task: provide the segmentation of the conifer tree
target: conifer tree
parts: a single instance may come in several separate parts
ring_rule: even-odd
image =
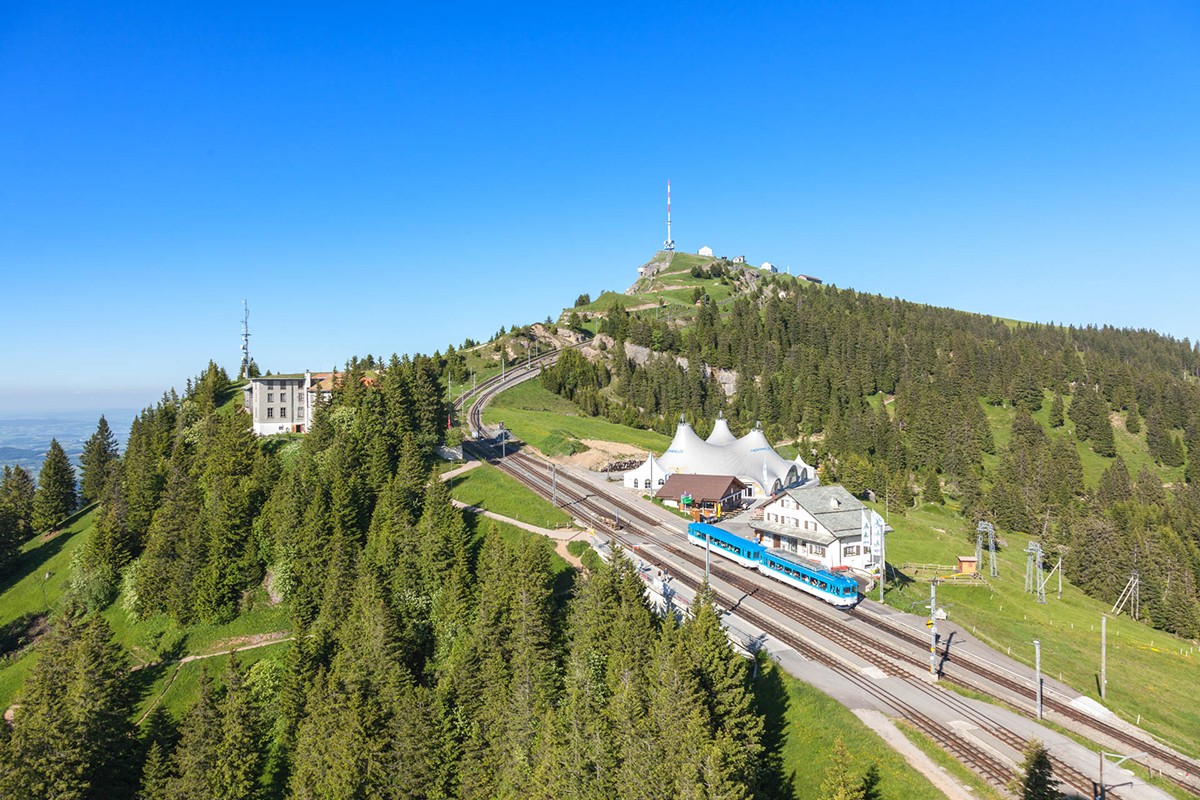
[[[941,484],[937,472],[932,468],[926,469],[925,479],[922,490],[923,502],[941,505],[945,503],[945,499],[942,493]]]
[[[104,618],[94,613],[78,619],[67,612],[57,620],[52,631],[40,644],[40,655],[26,683],[25,697],[17,713],[9,747],[9,768],[0,778],[0,797],[104,798],[125,793],[132,788],[134,752],[128,716],[130,697],[124,652],[112,640],[112,632]]]
[[[849,755],[843,739],[838,735],[831,753],[832,761],[826,770],[819,794],[820,800],[863,800],[865,792],[863,784],[855,779],[848,766]]]
[[[1048,421],[1050,426],[1054,428],[1062,427],[1065,421],[1064,414],[1064,402],[1061,392],[1055,392],[1049,410],[1049,414]]]
[[[81,503],[85,505],[100,499],[103,493],[106,482],[110,480],[110,467],[116,463],[118,458],[118,441],[110,428],[105,417],[101,414],[96,431],[86,442],[81,457],[82,469],[80,483]]]
[[[50,530],[74,511],[76,503],[75,473],[65,452],[56,439],[52,439],[38,478],[38,486],[33,505],[31,522],[36,531]]]
[[[1092,438],[1092,449],[1099,455],[1106,457],[1116,456],[1115,440],[1112,425],[1107,413],[1102,412],[1095,422],[1095,426]]]
[[[11,503],[4,499],[0,499],[0,575],[6,575],[19,555],[22,539],[20,535],[17,514]]]
[[[4,466],[3,480],[0,484],[0,503],[8,503],[12,509],[15,516],[18,537],[23,541],[33,534],[32,513],[36,489],[33,479],[23,467],[17,465],[12,467]]]
[[[1052,777],[1052,768],[1047,750],[1037,739],[1029,741],[1024,753],[1024,759],[1021,765],[1022,775],[1018,784],[1021,800],[1060,800],[1064,796],[1057,788],[1059,782]]]
[[[1136,434],[1140,432],[1142,428],[1140,414],[1137,402],[1132,402],[1129,407],[1127,412],[1125,424],[1126,430],[1132,434]]]
[[[217,795],[218,755],[223,737],[223,727],[213,684],[205,666],[201,666],[197,700],[182,721],[179,740],[171,755],[170,797],[176,800],[206,800]]]
[[[215,747],[216,773],[214,783],[218,796],[227,800],[251,800],[259,796],[258,785],[264,761],[264,738],[259,711],[245,683],[244,675],[232,652],[225,672],[223,697],[219,705],[221,720],[220,740]]]

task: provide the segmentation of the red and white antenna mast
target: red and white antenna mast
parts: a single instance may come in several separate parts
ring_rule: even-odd
[[[667,186],[667,236],[664,242],[664,250],[672,253],[675,249],[675,244],[671,235],[671,210],[670,187],[670,182],[668,179]]]

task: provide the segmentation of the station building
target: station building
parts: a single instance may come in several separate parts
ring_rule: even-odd
[[[698,515],[719,517],[724,514],[740,509],[743,505],[749,490],[745,484],[734,476],[704,475],[692,475],[675,473],[668,476],[664,484],[654,496],[666,505],[691,510]]]
[[[762,543],[771,547],[799,554],[828,568],[843,566],[862,572],[870,572],[876,562],[870,548],[869,536],[864,541],[864,528],[869,525],[872,530],[881,525],[885,533],[890,530],[876,512],[868,508],[841,486],[833,485],[790,489],[761,507],[761,519],[755,517],[749,523]]]

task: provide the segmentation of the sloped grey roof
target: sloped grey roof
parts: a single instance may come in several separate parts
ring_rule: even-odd
[[[862,532],[862,514],[865,506],[840,485],[831,485],[789,490],[785,493],[812,515],[817,521],[835,536],[839,537]]]

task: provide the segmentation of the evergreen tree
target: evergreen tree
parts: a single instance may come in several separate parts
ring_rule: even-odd
[[[56,439],[52,440],[38,477],[38,486],[33,505],[31,524],[36,531],[45,531],[51,529],[70,515],[75,510],[76,498],[75,473],[65,452]]]
[[[0,503],[8,503],[12,509],[16,519],[17,534],[23,541],[33,534],[32,515],[36,489],[33,479],[25,469],[18,465],[12,467],[4,466],[3,480],[0,484]]]
[[[1057,788],[1059,782],[1052,777],[1052,768],[1047,750],[1037,739],[1029,741],[1024,753],[1024,759],[1021,765],[1021,776],[1017,787],[1022,800],[1061,800],[1063,794]]]
[[[926,470],[925,478],[922,490],[923,502],[941,505],[945,504],[945,499],[943,495],[939,478],[935,469],[930,468]]]
[[[171,775],[169,797],[175,800],[206,800],[218,796],[217,783],[219,764],[219,753],[224,733],[215,690],[206,667],[202,666],[199,679],[198,698],[181,722],[179,741],[171,754]]]
[[[0,499],[0,576],[6,575],[19,555],[22,539],[20,535],[17,514],[11,503],[4,499]]]
[[[849,755],[843,739],[838,735],[831,753],[832,761],[826,770],[824,779],[821,786],[819,796],[821,800],[863,800],[865,795],[863,783],[855,779],[848,765]]]
[[[116,463],[118,458],[118,441],[110,428],[105,417],[101,414],[96,431],[86,442],[81,457],[82,472],[80,482],[81,504],[86,505],[100,499],[103,493],[106,482],[110,480],[110,467]]]
[[[1049,410],[1049,414],[1048,421],[1050,426],[1054,428],[1062,427],[1065,421],[1064,414],[1064,401],[1061,393],[1055,391]]]
[[[215,786],[217,795],[225,800],[251,800],[259,796],[259,782],[264,760],[264,738],[259,711],[245,683],[244,676],[234,655],[230,654],[224,682],[224,695],[219,705],[221,720],[220,740],[215,747]]]
[[[59,618],[50,633],[39,646],[40,654],[26,683],[24,699],[15,717],[9,749],[9,768],[0,777],[0,797],[104,798],[123,795],[132,789],[134,752],[128,713],[131,698],[124,652],[112,640],[112,632],[104,618],[94,613],[78,619],[68,614]]]
[[[1140,432],[1142,428],[1138,404],[1134,402],[1129,405],[1126,417],[1125,426],[1127,431],[1132,434],[1136,434]]]

